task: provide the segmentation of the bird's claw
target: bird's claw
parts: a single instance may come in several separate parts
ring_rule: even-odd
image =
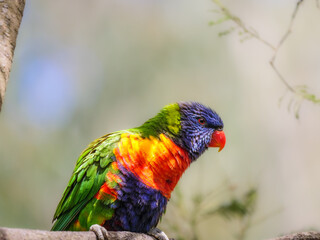
[[[91,226],[89,230],[94,232],[98,240],[108,240],[108,231],[103,227],[97,224],[95,224]]]
[[[154,228],[150,230],[147,234],[157,239],[158,240],[169,240],[169,239],[165,233],[161,230],[157,228]]]

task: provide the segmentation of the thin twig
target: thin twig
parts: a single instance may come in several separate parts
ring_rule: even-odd
[[[273,70],[276,74],[280,80],[286,87],[286,88],[296,96],[299,97],[299,103],[300,105],[302,100],[307,100],[312,102],[316,104],[320,104],[320,100],[313,94],[307,92],[306,88],[293,87],[286,79],[278,68],[276,64],[276,59],[281,48],[285,43],[288,39],[291,34],[296,18],[299,9],[304,0],[298,0],[296,4],[289,23],[288,27],[276,45],[271,44],[270,42],[261,37],[255,29],[251,27],[247,27],[240,18],[234,15],[218,0],[212,0],[218,7],[221,13],[228,19],[235,23],[237,27],[241,29],[241,31],[247,34],[250,38],[254,38],[272,50],[273,54],[269,62]],[[320,10],[319,0],[316,0],[316,5]],[[299,104],[296,109],[296,114],[299,112],[300,106]]]
[[[290,22],[288,27],[286,31],[279,42],[274,50],[274,53],[269,63],[270,63],[271,66],[276,73],[279,78],[291,92],[298,93],[286,80],[282,75],[278,69],[275,65],[275,61],[278,54],[279,50],[292,32],[293,25],[296,18],[297,13],[299,8],[301,4],[304,0],[299,0],[297,3],[295,8],[292,14]]]
[[[275,50],[275,55],[276,55],[279,49],[287,39],[290,34],[291,34],[293,25],[299,8],[301,4],[304,0],[299,0],[297,3],[295,8],[292,14],[290,22],[288,28],[283,36],[279,42]]]
[[[289,25],[287,29],[276,46],[275,46],[268,41],[263,38],[261,38],[257,31],[253,28],[252,27],[248,27],[242,22],[240,18],[232,14],[220,1],[221,0],[213,0],[214,3],[219,7],[221,12],[230,19],[244,32],[248,34],[268,47],[273,51],[273,54],[270,61],[269,62],[271,66],[276,73],[279,78],[284,84],[291,92],[297,93],[297,92],[286,80],[275,65],[275,61],[278,53],[280,49],[288,38],[292,31],[293,25],[299,8],[301,4],[304,0],[299,0],[296,5],[294,10],[291,16],[291,19]]]
[[[251,27],[247,27],[241,20],[241,19],[231,13],[220,1],[221,0],[213,0],[213,1],[220,9],[222,13],[230,19],[240,28],[246,33],[250,35],[252,37],[258,40],[268,47],[272,49],[273,50],[275,50],[275,48],[271,43],[264,39],[260,37],[256,30],[255,29]]]
[[[284,84],[288,89],[289,90],[294,93],[298,93],[297,92],[286,80],[282,75],[274,64],[274,61],[270,60],[272,61],[269,62],[271,66],[279,78]]]
[[[286,80],[275,65],[275,61],[278,53],[280,49],[288,38],[292,31],[293,25],[299,8],[301,4],[304,0],[300,0],[298,1],[294,10],[291,16],[291,19],[289,25],[287,29],[276,46],[272,44],[268,41],[263,38],[261,38],[257,31],[253,28],[252,27],[248,27],[242,22],[240,18],[232,14],[220,1],[221,0],[213,0],[214,3],[219,7],[222,14],[223,14],[230,19],[244,32],[248,34],[268,47],[273,51],[273,54],[270,61],[269,61],[271,66],[276,73],[279,78],[284,84],[291,92],[297,93],[297,92]]]
[[[244,240],[248,231],[251,226],[251,223],[252,215],[247,216],[247,219],[244,219],[243,223],[242,221],[242,225],[241,227],[238,235],[237,236],[237,240]]]

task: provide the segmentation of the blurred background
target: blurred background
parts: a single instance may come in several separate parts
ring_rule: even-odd
[[[166,104],[178,101],[198,101],[215,109],[224,120],[227,143],[225,149],[221,152],[211,149],[187,170],[179,183],[160,226],[170,236],[179,239],[265,239],[293,231],[320,230],[320,106],[303,100],[297,120],[293,106],[297,100],[286,88],[268,64],[273,52],[254,38],[243,41],[237,32],[219,35],[235,25],[230,21],[210,26],[209,22],[219,20],[221,15],[215,12],[217,5],[209,0],[134,0],[53,1],[27,0],[16,49],[6,97],[0,117],[0,226],[23,228],[50,229],[53,214],[73,170],[77,158],[83,149],[93,140],[109,132],[138,126],[154,115]],[[316,26],[320,20],[320,10],[317,6],[318,1],[303,1],[296,17],[292,33],[279,52],[276,64],[291,85],[307,85],[312,92],[320,97],[320,28]],[[221,2],[245,23],[257,30],[261,36],[276,45],[288,27],[296,2],[291,0],[273,1],[254,0],[232,1]]]

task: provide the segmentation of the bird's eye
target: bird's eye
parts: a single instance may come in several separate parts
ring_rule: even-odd
[[[207,122],[206,121],[203,117],[202,117],[198,118],[198,120],[199,124],[203,125]]]

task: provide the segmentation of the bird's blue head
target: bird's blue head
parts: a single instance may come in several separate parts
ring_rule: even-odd
[[[187,150],[192,161],[196,160],[208,147],[219,147],[219,151],[221,151],[225,144],[226,139],[223,130],[223,123],[221,119],[217,113],[211,109],[202,105],[202,104],[195,102],[179,102],[181,127],[179,140],[180,140],[179,144],[186,150]]]

